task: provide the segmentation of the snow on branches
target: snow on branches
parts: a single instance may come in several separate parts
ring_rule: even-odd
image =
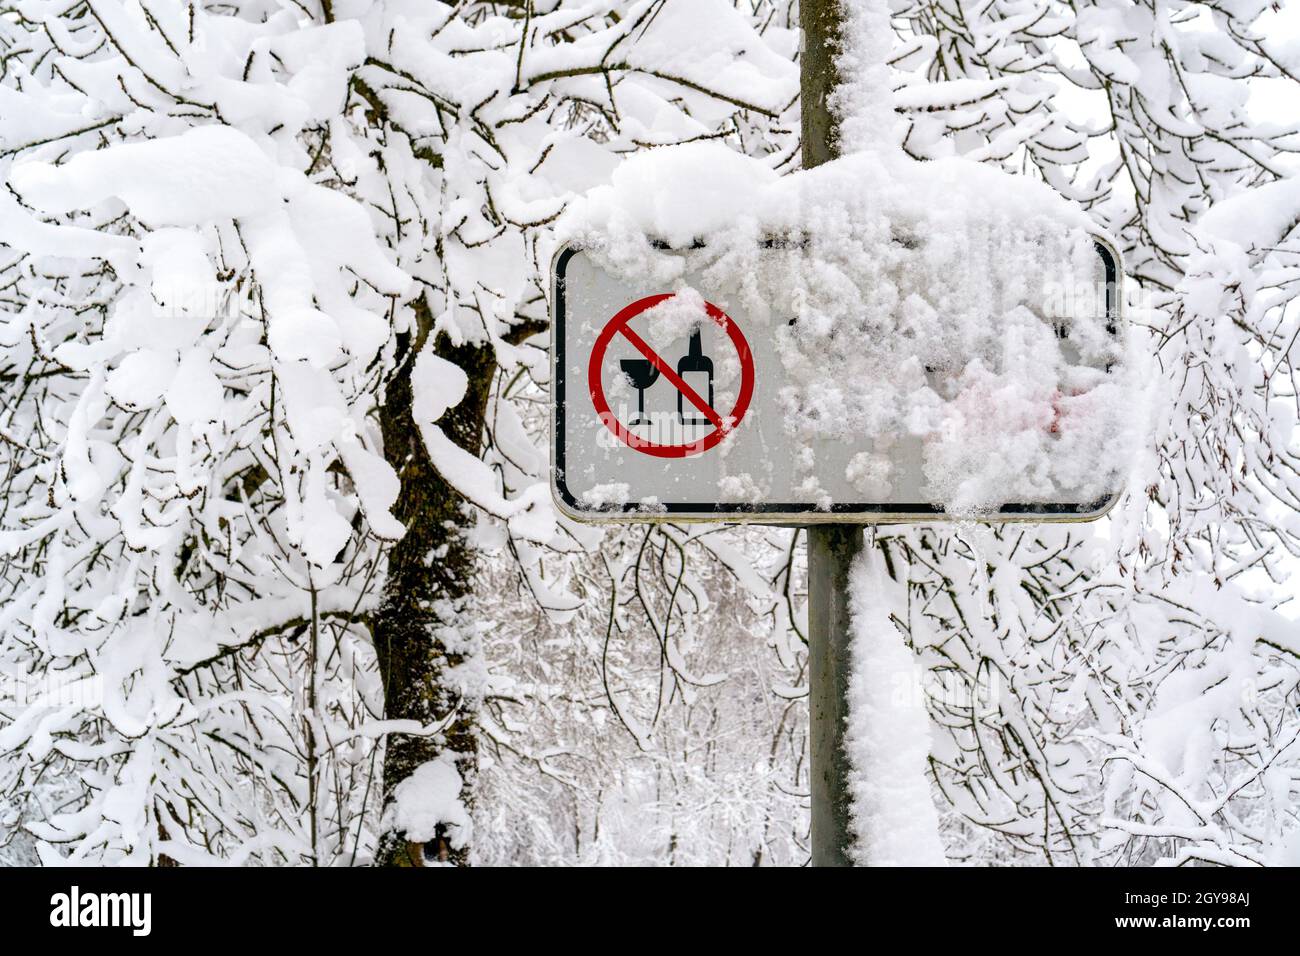
[[[691,138],[741,134],[792,107],[797,93],[790,31],[773,30],[774,49],[724,2],[446,4],[424,0],[338,0],[317,12],[261,0],[216,4],[154,0],[87,0],[59,6],[16,0],[0,12],[0,217],[0,458],[7,479],[0,514],[0,674],[30,691],[0,702],[0,814],[36,834],[42,859],[99,862],[349,862],[368,858],[380,803],[375,766],[385,734],[438,735],[441,726],[387,721],[368,628],[388,550],[406,531],[392,512],[402,486],[376,420],[386,385],[417,342],[487,345],[504,381],[545,376],[545,351],[527,339],[545,328],[548,228],[570,196],[601,180],[624,151]],[[421,350],[414,380],[428,454],[487,526],[498,525],[520,576],[560,620],[576,601],[539,571],[544,545],[576,550],[591,537],[557,527],[544,486],[545,459],[511,399],[494,396],[483,461],[448,442],[434,412],[458,401],[457,368]],[[34,784],[52,769],[63,811],[48,812]]]
[[[419,840],[443,827],[458,853],[470,838],[493,861],[800,862],[806,851],[802,563],[793,533],[664,527],[597,534],[551,513],[540,446],[551,229],[573,197],[609,182],[626,154],[711,138],[784,175],[798,166],[797,12],[785,0],[505,0],[501,2],[200,0],[0,0],[0,779],[0,842],[31,835],[46,862],[357,863],[373,858],[385,800],[384,743],[396,735],[441,742],[458,720],[483,739],[480,764],[419,761],[387,816]],[[1102,530],[956,527],[881,530],[881,604],[924,669],[933,783],[948,857],[968,861],[1273,863],[1297,860],[1297,660],[1289,569],[1300,548],[1294,368],[1299,249],[1295,118],[1266,113],[1264,94],[1294,99],[1297,77],[1281,9],[1261,0],[1213,2],[890,0],[888,71],[847,54],[856,89],[892,87],[891,106],[844,126],[851,148],[871,146],[874,127],[917,160],[982,161],[1043,180],[1117,238],[1139,299],[1129,304],[1148,385],[1133,426],[1150,438],[1131,464],[1133,490]],[[389,721],[371,630],[393,550],[412,536],[398,516],[405,468],[422,455],[459,494],[454,514],[478,563],[449,629],[465,656],[448,719]],[[386,444],[381,423],[390,388],[407,371],[421,429],[411,450]],[[473,436],[458,435],[454,404],[472,393],[485,410]],[[462,368],[435,344],[485,353],[482,367]]]

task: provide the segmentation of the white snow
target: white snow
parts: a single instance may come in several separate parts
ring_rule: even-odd
[[[703,296],[696,290],[689,287],[677,289],[673,296],[654,306],[644,313],[648,334],[647,340],[652,346],[685,337],[695,328],[709,321]]]
[[[227,126],[215,125],[195,128],[173,137],[78,153],[61,166],[37,161],[19,164],[10,172],[10,182],[26,201],[49,213],[63,213],[97,204],[113,196],[121,200],[137,218],[153,226],[196,225],[216,218],[255,215],[271,207],[279,198],[274,164],[246,134]]]
[[[630,500],[628,484],[623,482],[610,482],[596,485],[584,491],[581,498],[584,504],[594,508],[599,508],[609,505],[622,506]]]
[[[194,348],[185,353],[180,359],[176,375],[166,392],[164,399],[176,422],[187,425],[199,422],[215,421],[221,417],[223,410],[224,391],[213,369],[210,354],[203,348]]]
[[[1267,246],[1281,241],[1300,219],[1300,177],[1290,177],[1266,184],[1217,204],[1204,214],[1197,224],[1197,230],[1205,235],[1229,241],[1247,249],[1253,244]]]
[[[841,44],[834,61],[843,82],[829,95],[828,106],[836,117],[839,133],[838,149],[843,153],[896,148],[894,100],[889,62],[894,37],[887,0],[856,0],[842,4]]]
[[[461,798],[463,780],[453,754],[443,753],[437,758],[419,766],[395,788],[390,810],[395,824],[410,841],[423,843],[432,840],[441,825],[451,846],[457,848],[468,845],[473,833],[472,820]]]
[[[850,573],[851,622],[851,668],[848,691],[849,715],[843,744],[849,760],[850,814],[856,840],[852,851],[857,864],[875,866],[946,866],[938,825],[938,815],[931,792],[929,764],[930,728],[915,657],[891,620],[891,589],[897,587],[884,572],[884,563],[874,546],[863,547]]]
[[[508,498],[500,490],[500,479],[490,466],[452,441],[436,423],[448,409],[463,397],[467,382],[463,370],[427,351],[418,356],[412,378],[413,395],[412,412],[430,459],[442,477],[470,502],[492,515],[506,521],[511,530],[530,540],[542,543],[549,541],[556,531],[555,518],[547,485],[532,484],[516,497]]]
[[[431,424],[439,421],[448,410],[458,404],[464,397],[468,382],[465,372],[459,367],[434,354],[431,348],[426,347],[416,358],[412,372],[413,406],[412,411],[417,420]]]
[[[608,257],[630,270],[647,265],[645,254],[646,240],[659,240],[675,247],[689,246],[693,241],[735,228],[753,214],[757,191],[778,181],[778,177],[767,166],[717,142],[703,142],[635,154],[624,161],[614,172],[610,184],[588,192],[579,208],[584,212],[567,217],[573,239],[600,244]]]

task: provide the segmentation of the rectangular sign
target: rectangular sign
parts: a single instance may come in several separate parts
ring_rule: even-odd
[[[718,520],[784,524],[941,520],[949,517],[926,482],[926,438],[903,433],[864,444],[824,429],[814,437],[793,441],[787,365],[771,314],[758,321],[732,295],[706,299],[707,277],[689,272],[664,288],[620,280],[582,248],[564,247],[553,262],[552,371],[552,467],[554,496],[562,512],[581,520]],[[1057,486],[1048,495],[1005,503],[979,520],[1087,521],[1106,513],[1118,494],[1083,497]],[[1109,243],[1096,241],[1095,273],[1071,281],[1104,290],[1105,328],[1112,337],[1120,333],[1119,260]],[[799,251],[773,241],[761,253],[775,267]],[[1061,349],[1069,350],[1070,321],[1065,317],[1056,327]],[[853,390],[856,383],[830,382],[836,388]],[[850,339],[842,348],[864,347]],[[884,459],[887,480],[877,473]]]

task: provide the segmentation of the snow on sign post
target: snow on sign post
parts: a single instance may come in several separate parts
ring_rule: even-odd
[[[707,236],[674,246],[645,235],[645,258],[630,253],[627,235],[564,245],[553,261],[552,471],[554,496],[564,513],[581,520],[718,520],[778,523],[921,521],[956,516],[993,520],[1086,520],[1106,513],[1121,486],[1124,396],[1117,256],[1110,244],[1069,222],[1052,242],[1050,216],[1022,228],[1013,215],[1006,223],[978,223],[943,234],[889,222],[883,242],[820,239],[817,230],[750,236]]]

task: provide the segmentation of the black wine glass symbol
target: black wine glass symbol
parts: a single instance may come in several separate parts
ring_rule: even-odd
[[[653,384],[659,376],[660,370],[654,363],[645,359],[622,359],[620,363],[620,367],[631,383],[638,391],[638,408],[636,418],[630,423],[632,427],[649,423],[644,412],[644,391]]]

